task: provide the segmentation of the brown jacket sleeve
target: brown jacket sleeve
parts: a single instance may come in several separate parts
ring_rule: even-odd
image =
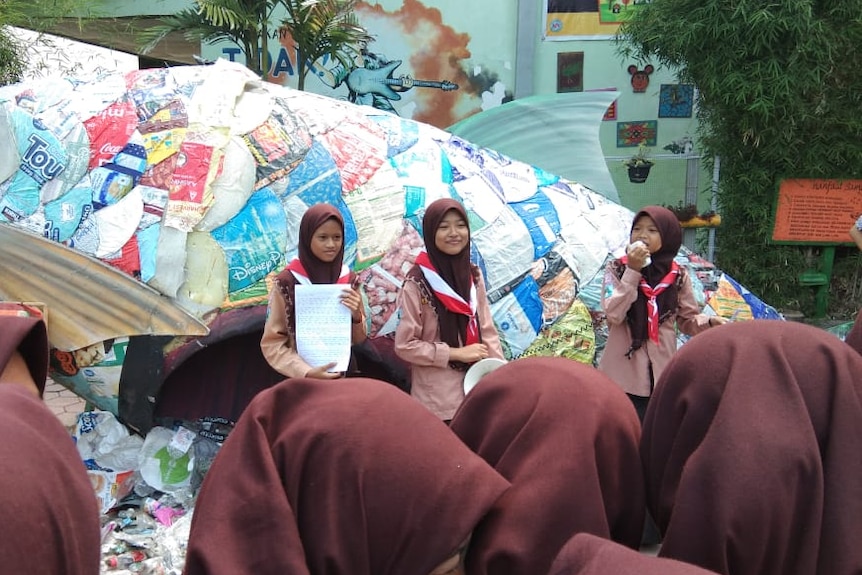
[[[312,368],[297,353],[294,337],[290,332],[287,321],[286,310],[286,304],[277,282],[270,291],[266,322],[260,346],[263,354],[268,363],[277,371],[287,377],[303,377]]]
[[[261,342],[261,350],[268,363],[277,371],[287,377],[304,377],[312,367],[297,353],[295,339],[288,326],[285,301],[280,291],[280,288],[276,282],[270,293],[267,317]],[[363,342],[366,338],[366,319],[364,310],[360,309],[360,321],[351,325],[351,333],[352,343],[357,344]]]

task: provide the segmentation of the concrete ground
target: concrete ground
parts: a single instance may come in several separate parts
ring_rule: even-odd
[[[84,411],[86,403],[83,399],[79,397],[61,385],[48,378],[43,396],[44,402],[59,419],[64,426],[71,430],[76,423],[78,414]]]

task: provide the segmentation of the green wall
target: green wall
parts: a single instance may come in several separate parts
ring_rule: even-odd
[[[623,204],[634,210],[649,204],[664,204],[675,205],[685,199],[687,182],[696,190],[698,206],[702,212],[710,208],[712,174],[702,169],[695,172],[696,183],[687,177],[687,162],[684,156],[672,154],[663,147],[688,135],[693,141],[693,154],[697,153],[697,118],[658,118],[659,93],[661,84],[677,84],[673,71],[657,67],[649,77],[649,85],[644,93],[634,93],[628,66],[636,62],[623,60],[617,53],[612,39],[556,41],[543,40],[540,33],[534,57],[534,90],[536,94],[555,93],[557,84],[557,54],[561,52],[584,52],[583,90],[616,88],[621,94],[617,101],[617,120],[602,121],[600,140],[612,176]],[[645,184],[633,184],[629,182],[623,161],[635,152],[637,148],[617,147],[617,122],[657,121],[656,146],[650,149],[656,163]],[[542,9],[539,5],[538,26],[542,26]]]

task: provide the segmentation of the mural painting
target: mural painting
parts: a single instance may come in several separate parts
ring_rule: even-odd
[[[472,34],[445,20],[439,9],[429,7],[417,0],[404,0],[397,8],[387,9],[378,3],[360,2],[355,12],[362,26],[370,32],[372,41],[355,46],[352,66],[348,70],[336,60],[323,59],[310,65],[311,71],[306,81],[306,90],[391,112],[403,117],[445,128],[469,116],[512,99],[513,72],[494,61],[486,64],[479,61],[495,51],[495,47],[476,41]],[[270,55],[269,78],[272,82],[289,86],[296,86],[296,57],[290,36],[280,39],[281,46],[277,55]],[[229,44],[218,45],[215,56],[241,62],[242,56],[237,47]]]

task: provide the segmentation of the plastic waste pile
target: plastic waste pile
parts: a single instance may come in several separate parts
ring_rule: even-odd
[[[94,488],[102,516],[102,571],[113,573],[131,572],[147,574],[181,574],[195,496],[211,463],[232,426],[227,421],[206,421],[178,426],[174,429],[156,426],[143,438],[132,433],[108,411],[89,411],[79,414],[72,435]]]

